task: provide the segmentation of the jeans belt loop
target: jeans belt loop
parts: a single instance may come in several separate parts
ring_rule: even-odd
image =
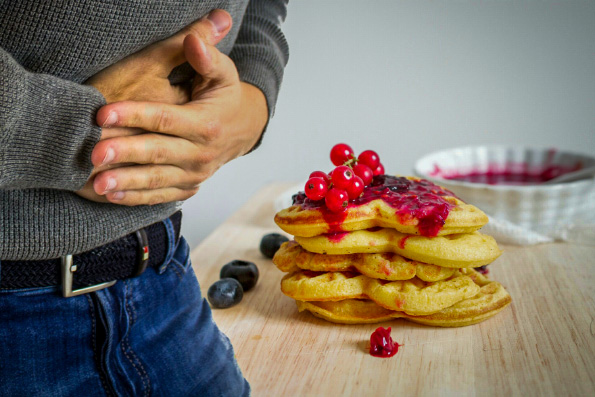
[[[147,235],[144,229],[140,229],[135,232],[138,244],[137,251],[137,256],[138,260],[136,269],[132,277],[136,277],[141,275],[146,269],[149,263],[149,244]]]

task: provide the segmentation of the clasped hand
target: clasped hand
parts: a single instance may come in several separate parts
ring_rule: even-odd
[[[266,101],[260,89],[240,81],[234,62],[214,47],[231,29],[231,17],[225,11],[215,10],[206,18],[196,22],[172,37],[151,46],[105,69],[87,82],[102,92],[108,103],[97,112],[97,122],[102,128],[102,136],[92,152],[91,160],[95,167],[87,184],[78,194],[90,200],[128,205],[154,204],[187,199],[196,193],[200,184],[227,162],[248,152],[256,143],[268,119]],[[197,74],[191,87],[172,86],[166,78],[172,70],[187,60]]]

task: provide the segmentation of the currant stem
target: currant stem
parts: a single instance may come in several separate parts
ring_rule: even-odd
[[[356,157],[352,155],[352,158],[344,162],[343,165],[347,166],[351,168],[353,168],[354,165],[357,164],[357,159]]]

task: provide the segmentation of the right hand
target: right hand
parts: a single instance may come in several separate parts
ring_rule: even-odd
[[[191,85],[171,85],[167,78],[174,68],[186,62],[184,51],[184,38],[191,33],[198,36],[208,44],[215,45],[227,35],[231,28],[232,23],[231,16],[224,10],[213,10],[208,16],[189,25],[171,37],[151,45],[123,59],[99,72],[84,83],[94,87],[105,97],[107,104],[122,101],[149,101],[180,105],[190,101]],[[93,180],[96,174],[114,166],[95,167],[84,188],[76,192],[80,196],[93,201],[102,202],[108,202],[105,196],[96,194],[93,188]],[[100,140],[123,136],[137,135],[146,131],[135,128],[103,128]]]

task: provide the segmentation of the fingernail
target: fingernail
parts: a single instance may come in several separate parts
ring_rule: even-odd
[[[106,186],[104,192],[105,193],[109,191],[114,189],[116,186],[116,182],[115,178],[109,177],[111,178],[108,178]]]
[[[102,162],[102,165],[107,164],[109,164],[115,157],[115,151],[111,148],[107,148],[105,156]]]
[[[229,27],[230,23],[229,17],[225,13],[221,12],[216,12],[216,11],[210,13],[207,18],[209,20],[212,22],[217,31],[217,33],[221,33]]]
[[[116,112],[114,111],[113,111],[109,113],[108,116],[102,125],[104,127],[110,127],[116,124],[118,120],[118,116]]]
[[[112,194],[111,199],[114,200],[120,200],[124,198],[125,194],[126,193],[119,191],[121,192],[116,192]]]

